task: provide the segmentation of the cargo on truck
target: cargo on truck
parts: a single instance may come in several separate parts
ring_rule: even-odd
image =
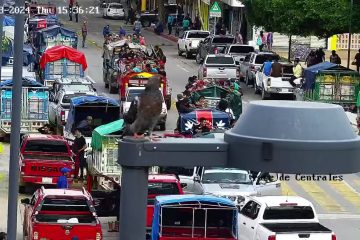
[[[21,125],[21,134],[30,133],[38,133],[38,129],[42,127],[48,123],[49,90],[48,88],[39,83],[34,79],[27,78],[23,78],[22,84]],[[8,80],[0,83],[0,105],[1,109],[0,118],[0,130],[6,134],[10,134],[11,128],[12,92],[13,80]]]

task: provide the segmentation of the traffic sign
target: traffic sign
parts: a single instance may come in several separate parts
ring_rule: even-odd
[[[211,8],[209,12],[210,13],[210,17],[221,17],[221,13],[222,13],[221,9],[218,3],[219,2],[214,2],[214,3]]]

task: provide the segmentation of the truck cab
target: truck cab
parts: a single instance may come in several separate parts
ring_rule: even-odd
[[[27,198],[20,201],[24,206],[23,235],[25,239],[45,239],[49,240],[68,239],[74,239],[75,236],[78,239],[91,239],[102,240],[103,236],[100,222],[96,214],[92,197],[85,189],[80,190],[58,189],[46,189],[42,187],[35,192],[31,199]]]
[[[20,192],[25,192],[25,187],[30,184],[39,185],[56,185],[58,179],[61,175],[61,168],[65,167],[71,170],[68,180],[70,184],[73,182],[75,166],[74,168],[73,154],[67,141],[62,136],[35,134],[24,135],[22,142],[20,152],[20,179],[19,183],[20,187]]]
[[[185,54],[186,58],[190,58],[192,55],[196,53],[200,42],[210,35],[210,31],[192,30],[188,30],[190,31],[185,31],[178,41],[178,55],[181,56],[185,51]]]

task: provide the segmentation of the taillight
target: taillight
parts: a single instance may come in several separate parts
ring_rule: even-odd
[[[38,240],[39,239],[38,232],[34,232],[33,238],[34,240]]]
[[[337,239],[335,234],[333,232],[332,236],[332,240],[336,240]]]
[[[125,94],[127,92],[128,88],[128,83],[126,83],[125,86]]]
[[[250,68],[252,72],[253,71],[256,72],[256,68],[253,64]]]
[[[203,77],[207,77],[207,68],[203,68]]]
[[[268,78],[267,83],[268,86],[271,86],[271,80],[272,79]]]
[[[65,112],[63,109],[60,114],[61,118],[62,125],[63,124],[65,124]]]
[[[101,233],[96,233],[96,240],[101,240]]]
[[[274,235],[270,236],[269,235],[268,240],[276,240],[276,236]]]
[[[240,72],[238,68],[236,71],[236,78],[239,79],[240,77]]]

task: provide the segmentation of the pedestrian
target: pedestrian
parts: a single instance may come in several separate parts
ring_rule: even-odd
[[[277,77],[282,77],[283,73],[283,69],[282,64],[281,65],[278,61],[278,59],[275,59],[271,67],[270,76],[272,77],[279,78]]]
[[[325,61],[325,51],[324,53],[323,48],[319,48],[316,52],[316,61],[317,65],[319,63],[321,63]]]
[[[270,31],[267,35],[267,47],[269,51],[272,51],[273,41],[273,33],[271,32]]]
[[[72,21],[73,7],[73,5],[70,1],[68,12],[69,10],[69,21]]]
[[[167,21],[168,30],[168,34],[171,35],[174,22],[174,16],[173,16],[169,14]]]
[[[199,14],[197,14],[195,18],[194,26],[195,30],[201,30],[202,24],[201,25],[201,20]]]
[[[70,186],[68,186],[68,182],[67,177],[70,171],[71,170],[65,167],[64,167],[60,170],[62,174],[58,179],[57,184],[57,188],[60,189],[66,189]]]
[[[126,32],[124,28],[121,26],[120,27],[119,32],[119,36],[122,38],[126,36]]]
[[[49,124],[45,124],[44,126],[38,129],[38,131],[42,134],[48,135],[52,135],[53,133],[51,130],[51,128]]]
[[[83,180],[84,174],[84,168],[86,168],[86,163],[84,155],[85,155],[85,150],[87,147],[86,141],[83,135],[82,134],[80,129],[76,129],[74,133],[75,137],[74,143],[72,147],[72,151],[76,154],[75,169],[75,178],[77,178],[80,170],[80,180]]]
[[[84,21],[82,27],[82,47],[84,48],[86,47],[85,44],[88,31],[87,28],[87,21]]]
[[[330,62],[333,63],[340,65],[341,63],[341,59],[338,54],[337,54],[335,50],[332,50],[332,54],[330,56]]]
[[[188,18],[186,16],[183,20],[182,25],[183,31],[185,31],[189,30],[190,22]]]
[[[242,36],[239,31],[240,30],[237,30],[235,35],[235,39],[237,44],[243,44],[243,40]]]
[[[76,2],[74,10],[75,17],[75,21],[78,22],[78,20],[79,10],[80,10],[78,2]]]
[[[140,19],[136,19],[136,21],[134,23],[134,29],[133,29],[135,34],[140,35],[141,33],[141,27],[142,25],[140,21],[138,20]]]
[[[130,7],[128,11],[127,19],[126,20],[126,24],[128,24],[130,22],[131,25],[133,22],[134,11],[132,7]]]
[[[316,56],[316,52],[313,50],[311,50],[306,60],[306,63],[307,67],[310,67],[316,64],[317,64]]]
[[[107,25],[103,28],[103,34],[104,38],[110,35],[111,34],[110,27],[111,26]]]
[[[355,56],[354,60],[353,65],[356,65],[357,70],[360,74],[360,49],[359,49],[357,54]]]
[[[220,32],[222,25],[222,18],[219,18],[219,21],[216,23],[215,28],[215,35],[219,35],[220,33]]]
[[[267,41],[266,42],[266,38],[265,35],[263,31],[260,31],[260,33],[257,39],[257,44],[259,47],[259,51],[262,52]]]
[[[300,59],[298,58],[296,58],[294,62],[293,72],[293,76],[291,77],[289,81],[290,83],[293,87],[296,87],[296,84],[294,82],[295,79],[298,79],[302,77],[303,73],[303,69],[300,63]]]

